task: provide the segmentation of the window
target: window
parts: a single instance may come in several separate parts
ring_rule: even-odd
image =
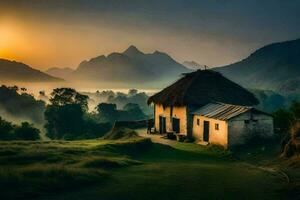
[[[215,125],[215,130],[219,130],[219,124],[217,122]]]
[[[199,127],[200,123],[200,119],[197,119],[197,124]]]

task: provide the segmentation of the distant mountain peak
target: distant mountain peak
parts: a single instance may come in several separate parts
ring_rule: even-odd
[[[181,64],[188,68],[194,70],[196,70],[201,69],[202,70],[206,68],[208,66],[202,65],[194,61],[185,61]]]
[[[134,56],[144,54],[144,53],[139,50],[136,46],[132,45],[131,45],[122,53],[128,56]]]
[[[182,74],[190,71],[188,69],[173,59],[167,54],[162,52],[157,51],[153,53],[144,53],[137,49],[135,46],[131,45],[124,52],[120,53],[112,53],[105,57],[97,57],[88,61],[82,62],[72,75],[74,79],[78,79],[82,80],[107,82],[116,84],[134,84],[144,82],[150,84],[154,79],[160,82],[157,84],[162,84],[176,78]]]

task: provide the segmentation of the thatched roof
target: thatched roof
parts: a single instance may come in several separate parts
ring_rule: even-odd
[[[249,106],[253,105],[257,105],[259,103],[253,94],[248,91],[239,85],[231,81],[218,72],[210,70],[198,70],[191,73],[186,74],[180,79],[176,82],[159,92],[152,96],[148,100],[148,104],[152,103],[161,104],[165,106],[176,106],[189,105],[202,106],[211,102],[221,102],[229,104]]]

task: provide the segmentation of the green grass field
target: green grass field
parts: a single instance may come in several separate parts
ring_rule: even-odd
[[[188,143],[176,143],[170,146],[152,143],[149,139],[136,138],[132,139],[120,140],[92,140],[67,142],[61,141],[37,142],[0,142],[0,199],[7,199],[116,199],[153,199],[157,200],[162,199],[279,199],[291,197],[286,194],[288,185],[284,177],[276,171],[269,170],[263,163],[273,163],[272,159],[265,156],[258,156],[253,152],[254,159],[250,158],[252,154],[240,152],[239,156],[215,147],[205,147]],[[254,160],[261,161],[257,167]]]

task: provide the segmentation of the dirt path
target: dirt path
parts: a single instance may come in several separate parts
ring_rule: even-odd
[[[164,136],[157,134],[147,134],[147,130],[145,129],[136,129],[135,131],[137,132],[139,136],[146,138],[150,138],[152,142],[162,144],[171,146],[177,143],[177,141],[166,139],[162,137]]]

